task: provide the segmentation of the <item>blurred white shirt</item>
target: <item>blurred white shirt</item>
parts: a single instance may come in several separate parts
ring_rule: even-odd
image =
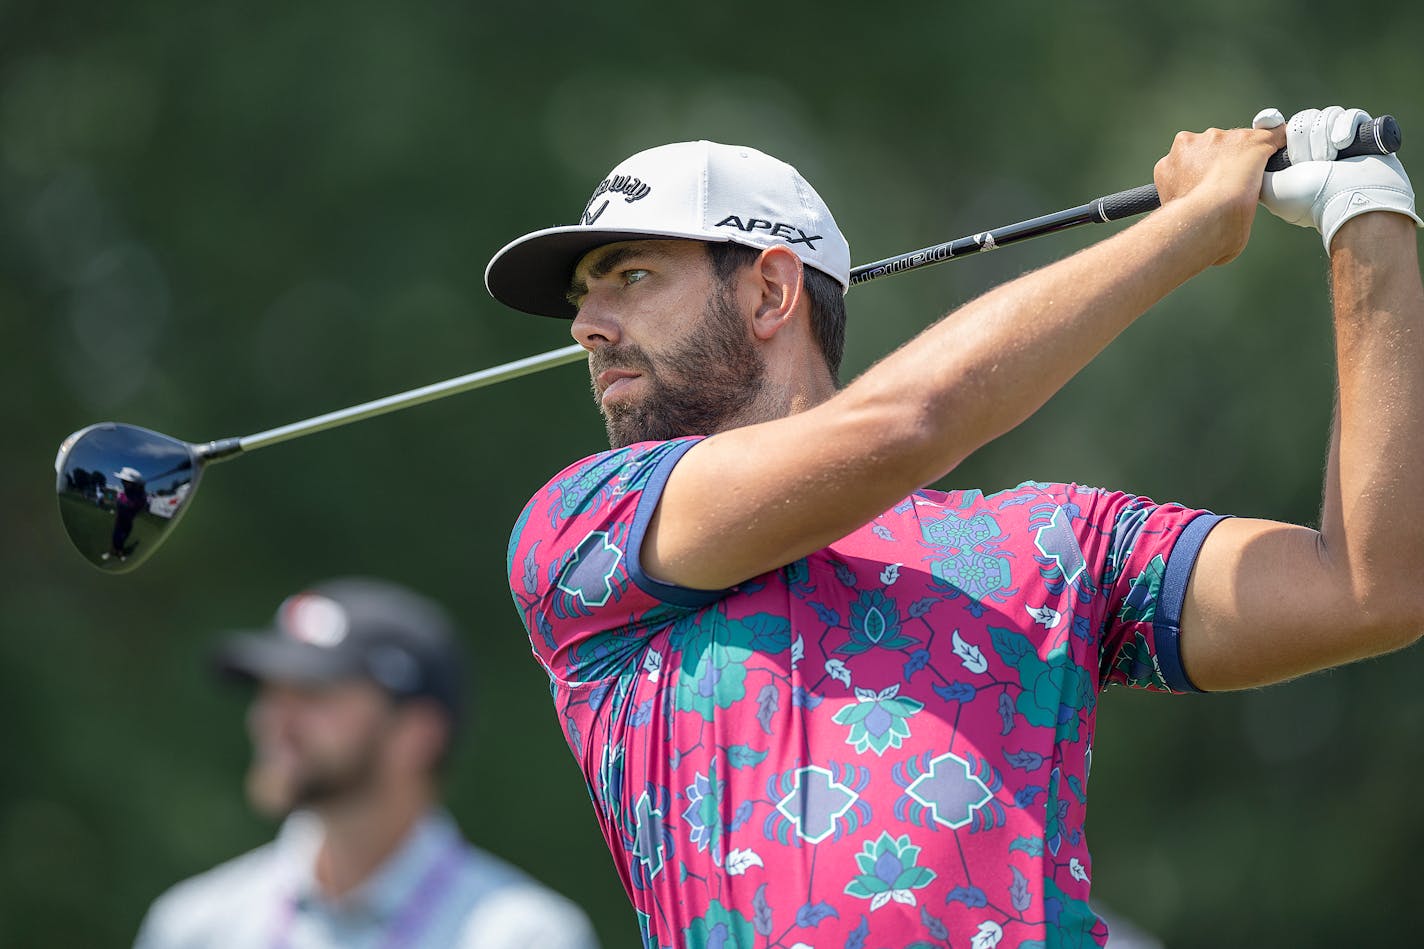
[[[298,814],[288,819],[275,841],[174,886],[153,903],[141,927],[134,949],[330,949],[380,949],[384,947],[498,949],[598,949],[592,928],[581,909],[509,864],[467,843],[448,814],[438,810],[421,821],[402,845],[363,885],[336,903],[324,899],[315,882],[314,865],[323,830],[315,816]]]

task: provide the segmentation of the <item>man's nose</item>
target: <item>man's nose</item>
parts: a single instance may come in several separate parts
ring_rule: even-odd
[[[618,343],[621,336],[618,323],[595,293],[590,293],[584,299],[572,324],[571,333],[575,340],[586,349],[593,351],[601,347]]]
[[[296,712],[296,703],[291,695],[283,691],[264,687],[254,699],[249,708],[248,720],[249,728],[254,732],[279,733],[289,728]]]

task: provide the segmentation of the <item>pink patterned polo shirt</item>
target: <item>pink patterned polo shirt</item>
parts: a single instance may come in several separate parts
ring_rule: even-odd
[[[868,949],[947,946],[1003,949],[1103,945],[1108,930],[1087,905],[1092,869],[1083,829],[1098,693],[1111,682],[1171,692],[1196,691],[1180,665],[1177,632],[1187,578],[1215,514],[1075,485],[1027,483],[1001,493],[917,491],[864,526],[809,556],[724,591],[698,591],[663,584],[640,569],[640,543],[670,472],[696,438],[605,451],[566,468],[533,497],[514,528],[509,554],[510,585],[538,660],[550,676],[557,717],[587,782],[598,821],[637,914],[646,946],[707,949]]]

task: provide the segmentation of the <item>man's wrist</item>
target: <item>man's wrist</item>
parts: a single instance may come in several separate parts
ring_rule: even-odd
[[[1372,256],[1369,249],[1382,243],[1390,245],[1405,242],[1414,243],[1416,226],[1415,222],[1405,214],[1389,210],[1381,209],[1357,215],[1345,221],[1333,235],[1330,250],[1332,257],[1343,252],[1355,258]]]
[[[1166,231],[1163,251],[1176,257],[1184,270],[1180,276],[1183,281],[1203,271],[1241,250],[1235,239],[1240,232],[1239,225],[1229,219],[1232,211],[1207,194],[1195,193],[1170,202],[1153,216]]]

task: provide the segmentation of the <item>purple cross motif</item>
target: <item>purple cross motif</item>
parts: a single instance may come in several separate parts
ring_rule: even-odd
[[[633,854],[647,869],[649,879],[654,878],[664,868],[664,825],[662,812],[653,808],[649,794],[645,790],[635,806],[635,832],[632,850]]]
[[[587,535],[575,550],[562,572],[557,585],[559,590],[571,596],[576,596],[586,607],[600,607],[606,604],[613,592],[611,580],[623,556],[622,550],[608,541],[607,531],[594,531]]]
[[[951,753],[947,753],[932,760],[929,771],[922,775],[906,788],[909,795],[928,808],[936,821],[953,829],[963,826],[970,821],[973,810],[989,800],[992,794],[981,780],[973,774],[967,761]]]
[[[1055,561],[1065,580],[1069,583],[1074,582],[1087,566],[1068,517],[1061,507],[1055,507],[1050,522],[1038,529],[1035,536],[1035,545],[1044,556]]]
[[[836,820],[846,813],[860,796],[848,787],[835,781],[830,771],[816,766],[807,766],[794,771],[794,785],[791,791],[776,804],[777,810],[791,822],[800,837],[812,843],[819,843],[834,833]]]

